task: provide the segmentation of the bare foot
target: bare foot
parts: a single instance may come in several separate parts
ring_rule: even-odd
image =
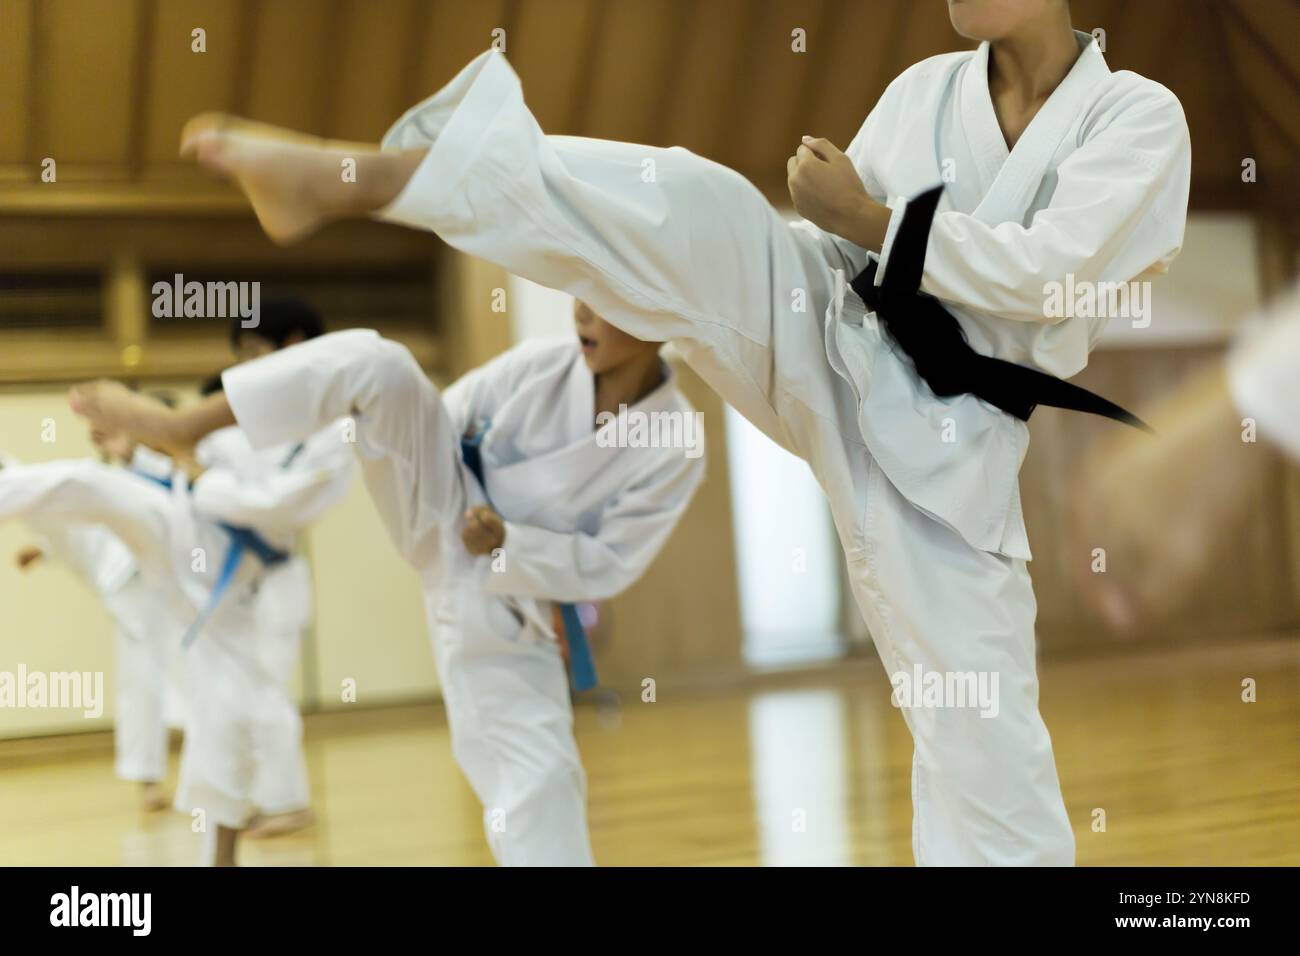
[[[314,812],[308,809],[297,811],[261,816],[254,819],[246,831],[249,837],[255,839],[263,839],[287,835],[307,828],[313,825],[316,819]]]
[[[141,808],[147,812],[157,812],[167,809],[170,805],[170,801],[161,783],[152,781],[146,781],[141,784]]]
[[[344,182],[345,161],[351,160],[354,171],[363,154],[377,151],[360,144],[337,144],[279,127],[209,111],[188,120],[181,134],[181,156],[193,157],[200,165],[234,181],[245,192],[264,231],[277,244],[289,244],[307,237],[327,221],[359,211],[353,206],[361,200],[358,177]]]
[[[121,383],[108,380],[100,380],[75,386],[69,392],[69,404],[73,411],[89,421],[93,431],[104,434],[125,433],[153,447],[169,447],[185,444],[184,437],[180,435],[172,411],[155,401],[133,392]]]

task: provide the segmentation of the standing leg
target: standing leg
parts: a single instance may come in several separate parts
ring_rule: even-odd
[[[215,865],[234,865],[237,834],[245,827],[253,812],[252,788],[256,770],[251,712],[256,705],[257,682],[252,677],[250,645],[255,638],[251,616],[239,594],[231,592],[195,642],[182,653],[192,691],[175,803],[176,808],[200,817],[215,851]]]
[[[913,681],[917,672],[971,687],[981,681],[994,693],[990,707],[921,701],[903,709],[915,742],[913,773],[914,820],[913,849],[918,865],[1073,865],[1074,839],[1061,794],[1048,733],[1039,713],[1034,634],[1035,602],[1025,562],[978,550],[910,504],[873,463],[862,540],[848,551],[850,575],[856,597],[888,673]]]
[[[298,830],[312,823],[307,768],[303,748],[303,724],[299,709],[291,694],[292,675],[299,659],[301,636],[298,632],[279,630],[259,630],[256,639],[260,690],[254,703],[252,730],[255,750],[256,774],[253,785],[253,799],[259,814],[249,833],[253,837],[274,836]]]
[[[159,640],[150,638],[141,628],[147,621],[119,622],[116,635],[117,696],[114,727],[115,767],[118,778],[158,786],[166,777],[168,733],[163,714],[165,664],[165,650]],[[146,793],[146,809],[162,809],[160,792]]]
[[[586,817],[586,780],[575,739],[567,673],[556,643],[522,623],[504,600],[476,593],[470,580],[458,587],[454,578],[447,589],[429,596],[430,624],[455,755],[484,808],[484,829],[495,859],[503,866],[593,866]]]

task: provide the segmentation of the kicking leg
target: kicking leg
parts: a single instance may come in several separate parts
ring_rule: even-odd
[[[384,219],[434,231],[452,245],[544,285],[573,293],[613,324],[643,340],[683,340],[691,362],[719,393],[766,432],[789,447],[798,437],[785,435],[775,405],[789,398],[835,420],[852,394],[827,365],[822,318],[834,295],[834,278],[817,238],[790,228],[752,185],[737,173],[685,151],[569,137],[545,137],[525,105],[517,78],[503,58],[491,52],[476,59],[441,92],[406,115],[387,137],[383,186],[364,200],[358,189],[350,214],[381,210],[369,204],[406,178],[394,203],[381,209]],[[260,131],[240,126],[239,136],[210,125],[202,134],[225,158],[214,167],[244,183],[275,152],[277,139],[267,134],[255,159],[246,144]],[[298,145],[275,155],[286,181],[273,188],[263,182],[253,202],[267,203],[268,188],[282,206],[299,202],[295,177],[317,179],[340,160],[325,150],[307,160]]]
[[[158,485],[118,468],[85,459],[18,465],[10,463],[0,468],[0,518],[32,517],[63,522],[104,525],[126,545],[142,568],[154,576],[171,574],[169,558],[172,546],[172,504],[169,493]]]
[[[72,395],[73,407],[99,427],[127,430],[145,440],[192,444],[217,427],[238,423],[257,448],[303,440],[341,418],[351,418],[367,484],[399,552],[418,569],[424,570],[441,557],[441,534],[457,526],[466,505],[466,491],[460,463],[459,436],[439,393],[407,349],[368,330],[350,330],[322,336],[231,369],[223,376],[224,392],[186,409],[173,411],[147,402],[108,381],[79,386]]]
[[[330,141],[218,113],[205,113],[191,119],[183,129],[181,152],[214,171],[235,179],[248,197],[267,235],[278,243],[291,243],[309,234],[329,220],[365,214],[392,201],[421,158],[423,150],[412,151],[404,157],[384,154],[374,145]],[[356,174],[345,179],[343,171],[351,166]]]

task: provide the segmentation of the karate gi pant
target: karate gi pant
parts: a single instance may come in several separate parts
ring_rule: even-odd
[[[344,415],[355,415],[357,449],[369,491],[397,549],[421,574],[430,631],[456,758],[483,807],[486,837],[500,865],[591,865],[592,859],[586,821],[586,780],[575,741],[568,678],[557,641],[510,601],[483,593],[477,584],[482,561],[467,553],[459,537],[465,508],[484,501],[480,490],[461,462],[460,435],[437,389],[405,348],[368,332],[354,331],[311,340],[226,375],[226,396],[242,426],[255,436],[268,421],[307,436]]]
[[[289,683],[299,648],[300,633],[262,633],[250,605],[240,599],[257,559],[246,555],[245,565],[225,601],[192,646],[181,654],[191,698],[176,801],[177,809],[205,808],[211,821],[232,827],[243,826],[257,807],[267,812],[287,812],[309,806],[306,770],[301,746],[302,720],[289,694]],[[104,525],[128,547],[142,571],[137,581],[154,590],[149,599],[155,603],[168,588],[186,624],[198,612],[185,604],[185,591],[177,582],[186,581],[192,547],[203,546],[214,564],[224,555],[225,534],[208,522],[178,522],[172,492],[127,471],[87,459],[6,466],[0,470],[0,520],[27,517]],[[132,767],[137,746],[149,755],[141,763],[154,767],[158,744],[153,727],[165,727],[164,688],[158,687],[159,699],[126,708]],[[123,615],[147,617],[149,610],[123,607]],[[120,677],[138,685],[143,668]],[[162,638],[179,644],[182,630]]]
[[[544,134],[523,103],[517,78],[501,56],[488,52],[474,61],[435,96],[407,113],[384,140],[387,148],[430,148],[410,182],[381,218],[434,232],[454,247],[585,301],[606,320],[642,340],[672,340],[711,387],[768,435],[807,460],[829,498],[855,596],[888,673],[998,673],[1000,695],[998,715],[984,718],[976,708],[908,706],[902,711],[913,736],[913,852],[918,865],[1070,865],[1075,843],[1061,795],[1048,734],[1038,710],[1033,593],[1025,561],[976,549],[945,525],[913,506],[891,483],[866,448],[857,421],[855,386],[834,365],[826,338],[835,331],[821,320],[842,293],[815,234],[791,228],[743,176],[685,151]],[[873,355],[856,355],[859,368],[870,369]],[[791,308],[802,295],[808,309]]]
[[[169,647],[178,640],[179,631],[158,632],[157,599],[144,579],[137,575],[104,600],[116,624],[115,643],[116,685],[114,725],[115,772],[123,781],[160,782],[166,778],[168,748],[168,728],[165,712]]]
[[[237,829],[245,826],[257,812],[276,814],[306,809],[310,803],[306,765],[302,745],[302,720],[289,690],[300,647],[300,634],[261,632],[244,588],[233,587],[216,613],[184,654],[192,694],[175,807],[184,811],[203,810],[209,823]]]

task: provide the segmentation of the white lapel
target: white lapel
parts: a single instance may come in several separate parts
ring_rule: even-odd
[[[1009,154],[994,111],[988,87],[988,42],[982,43],[964,78],[962,94],[962,118],[967,132],[976,146],[975,153],[984,175],[983,165],[998,154],[991,143],[995,142],[1005,160],[995,174],[988,190],[972,215],[988,225],[1020,220],[1039,187],[1045,169],[1078,115],[1084,101],[1110,71],[1100,50],[1090,36],[1076,31],[1082,50],[1073,67],[1037,113]]]
[[[494,489],[508,487],[521,499],[531,499],[537,495],[552,501],[556,495],[580,495],[595,473],[607,466],[613,452],[618,451],[617,436],[625,411],[596,430],[594,413],[594,378],[579,353],[566,375],[564,391],[574,429],[566,433],[552,450],[517,462],[494,466],[488,474]],[[663,363],[664,379],[658,387],[627,410],[648,414],[657,411],[670,411],[677,407],[671,367]],[[598,434],[605,435],[601,442],[597,441]]]
[[[595,426],[595,386],[594,377],[575,342],[573,355],[565,383],[564,396],[571,413],[569,434],[578,436],[579,440],[590,436]]]
[[[996,180],[1008,157],[1008,150],[995,113],[988,88],[987,75],[990,46],[987,41],[980,44],[975,54],[965,65],[958,93],[959,121],[964,132],[973,157],[980,187],[978,193],[981,197],[986,196]]]

